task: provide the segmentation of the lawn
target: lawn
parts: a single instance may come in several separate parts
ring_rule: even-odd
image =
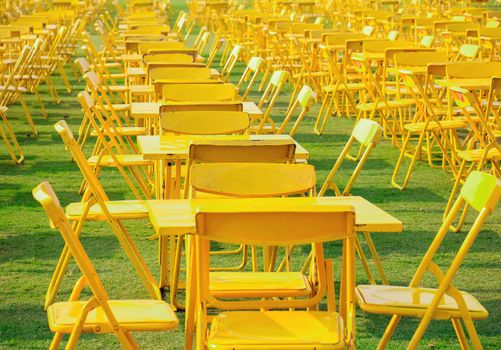
[[[26,96],[39,131],[39,137],[27,137],[29,129],[19,106],[11,106],[8,115],[26,155],[26,162],[20,166],[13,165],[2,143],[0,147],[0,349],[36,349],[47,348],[52,336],[47,324],[43,303],[45,292],[63,244],[62,237],[50,228],[45,214],[32,197],[31,189],[42,181],[49,180],[63,204],[81,200],[78,191],[82,177],[51,125],[64,117],[76,133],[81,117],[81,112],[75,94],[84,88],[82,82],[73,81],[74,91],[70,94],[63,90],[60,77],[56,74],[55,81],[60,87],[61,104],[52,104],[46,87],[42,87],[49,114],[48,120],[42,119],[36,100],[33,96]],[[398,152],[387,140],[383,140],[373,152],[351,193],[361,195],[403,221],[405,228],[403,233],[379,234],[374,232],[373,238],[380,254],[391,284],[404,285],[408,283],[441,223],[443,211],[452,186],[451,176],[422,162],[417,165],[408,189],[403,192],[393,189],[389,183]],[[455,280],[455,286],[476,296],[490,312],[488,320],[475,322],[485,349],[498,349],[501,345],[501,318],[500,314],[501,290],[501,257],[500,253],[501,210],[497,210],[484,227]],[[87,223],[84,229],[82,240],[111,297],[124,299],[148,297],[107,223]],[[318,171],[318,189],[349,136],[355,120],[344,118],[331,118],[324,134],[320,137],[312,132],[314,118],[306,118],[295,138],[311,153],[311,162]],[[374,349],[388,322],[389,317],[369,315],[359,311],[357,315],[357,344],[360,349]],[[140,251],[153,271],[157,273],[157,242],[146,240],[153,232],[147,221],[131,221],[126,224]],[[452,325],[448,322],[432,322],[421,344],[423,349],[458,349]],[[183,346],[183,327],[174,331],[162,333],[142,333],[135,336],[143,349],[171,348],[180,350]],[[132,198],[115,171],[103,171],[100,178],[111,199]],[[80,349],[105,349],[119,347],[116,339],[110,335],[83,335],[79,343]],[[454,255],[465,234],[450,234],[435,261],[444,268]],[[389,349],[403,349],[417,325],[417,320],[403,320],[390,344]],[[65,279],[57,300],[66,299],[79,275],[79,269],[72,262]],[[273,119],[280,120],[284,115],[290,93],[289,86],[273,112]],[[328,245],[326,251],[338,261],[340,245]],[[353,168],[348,165],[342,169],[338,182],[343,184]],[[367,283],[366,275],[358,263],[357,283]],[[230,79],[235,84],[243,69],[241,62]],[[317,104],[308,115],[314,117],[319,109]],[[260,94],[256,92],[250,96],[256,102]],[[305,257],[305,253],[298,251],[298,261]],[[185,4],[181,1],[176,1],[176,9]],[[425,282],[433,286],[433,279],[428,277]],[[181,325],[185,314],[179,313]]]

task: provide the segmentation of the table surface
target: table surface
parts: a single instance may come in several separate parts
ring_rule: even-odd
[[[144,159],[160,160],[165,159],[177,160],[178,159],[187,159],[189,152],[189,146],[192,141],[201,140],[257,140],[291,140],[295,142],[296,146],[296,159],[300,159],[304,160],[309,158],[309,152],[292,138],[288,135],[161,135],[137,136],[137,143],[140,151]]]
[[[196,224],[195,217],[196,213],[212,211],[229,213],[251,211],[275,211],[279,209],[283,211],[328,211],[340,206],[351,208],[355,211],[356,230],[360,232],[403,232],[403,226],[402,222],[362,197],[356,196],[349,197],[303,197],[269,198],[199,199],[151,200],[147,201],[150,219],[157,234],[161,235],[184,234],[196,233]]]
[[[165,105],[173,105],[180,104],[178,105],[194,104],[215,103],[212,101],[198,101],[194,102],[186,101],[184,102],[135,102],[131,103],[131,117],[136,119],[147,118],[154,118],[159,116],[159,112],[160,106]],[[262,112],[254,102],[250,101],[244,101],[246,102],[241,102],[243,106],[243,111],[247,113],[251,116],[262,116]],[[232,101],[235,102],[240,102],[238,101]]]

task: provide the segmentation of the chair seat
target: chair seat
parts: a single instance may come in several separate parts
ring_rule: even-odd
[[[7,111],[9,109],[7,108],[9,107],[0,105],[0,113],[3,113]]]
[[[463,121],[459,120],[452,120],[450,121],[440,121],[440,125],[436,122],[431,122],[426,125],[425,122],[413,123],[407,124],[403,127],[408,131],[413,132],[418,132],[423,130],[432,131],[440,128],[445,129],[454,129],[465,128],[467,127],[467,123]]]
[[[411,106],[415,104],[415,101],[410,99],[400,99],[402,100],[394,101],[387,101],[387,103],[381,102],[383,101],[376,103],[369,103],[357,104],[357,109],[364,111],[371,111],[375,109],[379,110],[387,108],[387,106],[390,108],[401,108]]]
[[[123,200],[121,201],[111,201],[105,202],[107,208],[112,216],[117,219],[135,219],[148,217],[148,209],[146,201],[138,200]],[[66,207],[66,215],[71,220],[76,220],[80,219],[82,214],[85,203],[79,202],[71,203]],[[106,220],[106,217],[98,204],[93,204],[90,209],[86,220]]]
[[[476,149],[472,150],[468,150],[460,151],[457,154],[459,158],[467,161],[472,162],[480,161],[484,156],[485,150],[483,149]],[[500,150],[495,148],[491,148],[487,153],[485,160],[489,161],[490,160],[501,160],[501,152]]]
[[[152,161],[143,159],[142,155],[138,155],[134,154],[135,155],[118,155],[116,156],[120,165],[125,166],[147,166],[152,164]],[[101,158],[100,165],[103,166],[117,166],[117,165],[113,158],[108,155],[106,155]],[[92,156],[88,159],[88,163],[93,167],[97,162],[99,156]]]
[[[381,314],[395,314],[418,317],[423,316],[436,293],[437,289],[425,288],[417,288],[393,286],[371,285],[360,285],[356,287],[356,296],[361,309],[366,312]],[[452,296],[446,294],[439,304],[437,318],[442,318],[461,317],[459,308],[455,300]],[[465,292],[461,292],[472,319],[484,319],[488,317],[488,311],[471,295]]]
[[[209,349],[293,349],[297,349],[301,346],[313,349],[344,349],[343,322],[339,315],[335,312],[305,311],[236,311],[234,312],[224,312],[215,317],[212,322],[207,344]]]
[[[147,130],[143,127],[117,127],[116,130],[117,131],[119,135],[126,136],[130,136],[145,135],[147,134]],[[94,129],[91,133],[92,136],[97,136],[97,134],[95,130]],[[107,135],[110,133],[104,133]],[[112,133],[114,134],[113,130]]]
[[[163,301],[155,300],[110,300],[109,305],[118,322],[127,330],[132,331],[155,331],[168,330],[177,327],[179,322],[170,305]],[[71,333],[72,329],[81,313],[87,301],[74,301],[72,302],[62,302],[51,304],[47,310],[48,321],[50,329],[54,332]],[[89,312],[83,328],[83,332],[97,332],[97,326],[100,333],[112,332],[101,306]]]
[[[305,296],[311,294],[311,289],[310,284],[306,277],[301,272],[283,272],[279,273],[275,272],[210,272],[210,289],[213,294],[219,297],[272,297]]]

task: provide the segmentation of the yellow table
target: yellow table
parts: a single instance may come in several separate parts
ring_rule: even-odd
[[[311,211],[324,209],[336,205],[351,206],[355,209],[356,231],[361,232],[403,232],[403,226],[402,222],[362,197],[356,196],[349,197],[303,197],[269,198],[199,199],[148,200],[147,204],[151,221],[156,233],[161,236],[187,234],[196,233],[196,227],[195,216],[197,212],[202,211],[233,212],[252,211],[279,207],[284,210],[302,210],[306,208]]]
[[[151,222],[155,231],[159,235],[162,253],[160,257],[161,268],[159,286],[163,288],[170,283],[170,293],[171,303],[175,306],[178,283],[178,273],[169,273],[168,260],[174,261],[172,271],[179,271],[179,252],[176,252],[176,236],[197,233],[197,227],[195,217],[197,212],[224,212],[222,213],[261,211],[274,211],[278,209],[285,211],[307,211],[332,210],[333,206],[340,206],[353,209],[355,213],[355,224],[357,232],[403,232],[403,226],[402,222],[362,197],[355,196],[353,197],[303,197],[269,198],[195,199],[167,200],[147,200],[147,205]],[[168,251],[171,259],[167,258]],[[170,247],[167,246],[170,240]]]
[[[175,136],[171,135],[153,135],[149,136],[138,136],[137,141],[138,147],[144,159],[154,160],[155,196],[158,199],[180,198],[181,163],[188,158],[190,142],[196,140],[272,140],[293,140],[296,144],[296,159],[301,160],[307,160],[310,153],[288,135],[179,135]],[[175,176],[174,187],[171,181],[173,174]]]
[[[179,235],[192,234],[197,233],[196,213],[201,211],[208,212],[212,211],[226,213],[249,211],[311,211],[332,210],[332,206],[340,206],[353,209],[355,213],[355,228],[357,232],[400,232],[404,229],[402,222],[362,197],[289,197],[285,198],[258,198],[203,199],[155,200],[146,201],[151,222],[155,231],[159,236],[163,253],[160,258],[160,288],[164,287],[170,283],[170,291],[171,303],[176,304],[176,295],[179,281],[177,273],[169,273],[168,260],[176,261],[176,238],[179,239]],[[178,271],[179,264],[178,260],[172,270]],[[163,255],[170,250],[170,259]]]

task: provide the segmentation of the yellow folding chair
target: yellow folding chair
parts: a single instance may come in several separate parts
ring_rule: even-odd
[[[289,133],[289,136],[293,137],[296,133],[301,123],[308,112],[312,104],[315,97],[315,94],[312,89],[308,86],[304,85],[299,92],[293,102],[285,118],[275,133],[279,134],[283,134],[288,125],[292,118],[294,113],[299,106],[302,108],[296,120]]]
[[[136,198],[136,199],[151,198],[151,194],[153,181],[149,172],[148,167],[152,165],[152,161],[144,160],[141,154],[134,153],[134,149],[130,149],[133,140],[129,137],[127,141],[123,140],[119,128],[113,124],[111,120],[105,117],[94,103],[88,93],[84,91],[78,94],[78,100],[89,120],[97,139],[92,155],[88,160],[98,175],[102,167],[115,167],[120,173]],[[83,193],[86,183],[84,178],[80,191]]]
[[[329,190],[333,190],[336,196],[344,196],[349,195],[352,188],[368,158],[373,149],[375,148],[382,134],[382,128],[377,122],[367,119],[360,119],[356,124],[346,144],[332,168],[327,177],[318,194],[319,196],[323,196]],[[339,188],[334,182],[334,178],[346,158],[357,162],[357,165],[353,173],[342,191]],[[356,141],[359,145],[359,148],[355,156],[350,155],[350,152]]]
[[[239,58],[240,52],[242,50],[242,46],[240,45],[235,45],[229,55],[221,71],[221,77],[223,81],[229,81],[230,76]]]
[[[289,140],[284,141],[278,140],[257,141],[249,140],[195,140],[191,142],[190,147],[189,155],[186,166],[186,173],[184,181],[184,198],[192,197],[191,174],[191,168],[193,164],[210,163],[260,163],[264,162],[271,163],[292,163],[295,155],[295,143]],[[175,301],[179,275],[179,270],[183,238],[179,237],[177,243],[176,255],[171,256],[171,261],[176,262],[170,275],[171,283],[171,302],[176,305]],[[243,254],[241,262],[237,267],[223,268],[223,270],[240,270],[245,267],[247,260],[247,250],[243,245],[234,250],[221,252],[222,255],[238,255]],[[167,239],[160,237],[160,255],[167,254]],[[168,273],[166,264],[161,271],[161,283],[167,283]],[[271,189],[275,185],[270,185]],[[235,192],[235,197],[239,194]]]
[[[416,162],[420,159],[422,153],[426,152],[427,159],[430,166],[434,166],[433,160],[433,154],[438,153],[438,158],[442,164],[444,170],[450,169],[455,173],[455,154],[456,150],[454,145],[459,144],[457,130],[466,128],[466,123],[461,120],[450,120],[439,117],[439,111],[436,110],[436,105],[431,100],[424,82],[416,77],[415,73],[409,70],[399,70],[399,76],[407,90],[409,95],[413,96],[416,106],[415,114],[412,122],[405,125],[406,135],[404,141],[400,150],[400,154],[395,166],[392,176],[392,186],[400,190],[404,190],[408,184]],[[399,175],[405,158],[410,158],[410,162],[401,183],[399,183]],[[414,147],[412,142],[414,137],[418,137]],[[433,151],[438,147],[438,152]]]
[[[369,313],[393,315],[379,344],[377,349],[384,349],[388,344],[401,318],[407,316],[421,318],[420,322],[406,349],[416,349],[431,321],[437,319],[451,320],[460,345],[461,349],[469,349],[468,341],[462,326],[462,322],[466,328],[474,349],[482,349],[479,337],[474,326],[473,320],[486,319],[489,313],[474,296],[459,290],[453,285],[453,281],[486,220],[492,214],[501,195],[501,181],[494,176],[484,173],[475,171],[470,174],[462,188],[459,198],[455,202],[431,244],[408,287],[390,286],[361,285],[356,288],[357,300],[362,310]],[[478,212],[474,222],[462,241],[461,246],[445,272],[433,260],[437,252],[447,235],[450,226],[454,221],[465,204],[469,205]],[[431,272],[438,281],[438,288],[427,288],[421,287],[426,271]]]
[[[260,120],[254,120],[253,123],[258,125],[253,125],[254,133],[272,133],[276,132],[276,127],[274,122],[271,116],[271,111],[278,99],[278,97],[286,82],[289,75],[287,71],[280,70],[273,73],[267,86],[258,104],[258,108],[262,109],[266,101],[268,100],[266,108]]]
[[[254,56],[249,61],[237,85],[237,88],[240,89],[245,81],[249,80],[244,92],[241,97],[243,101],[246,101],[254,83],[259,73],[262,69],[263,63],[264,63],[264,59],[260,57]]]
[[[496,95],[501,89],[501,78],[493,76],[490,90],[487,97],[486,107],[481,99],[470,91],[465,89],[454,87],[450,87],[450,93],[455,103],[460,109],[471,130],[469,137],[465,141],[467,145],[466,149],[457,151],[457,157],[460,162],[459,170],[455,176],[455,181],[444,214],[443,219],[445,220],[453,204],[461,185],[467,177],[473,170],[490,172],[497,177],[501,177],[501,169],[499,165],[501,158],[501,147],[496,139],[501,135],[501,119],[498,112],[493,104]],[[451,229],[456,233],[463,227],[467,212],[467,205],[456,226],[451,225]]]
[[[81,333],[114,333],[124,349],[134,349],[139,347],[130,332],[139,331],[164,331],[176,328],[179,322],[170,305],[160,300],[112,300],[106,291],[98,274],[78,237],[66,217],[52,188],[48,182],[44,182],[33,189],[33,196],[42,206],[46,212],[52,227],[59,230],[66,243],[69,253],[75,260],[82,275],[76,282],[68,301],[51,304],[47,310],[48,323],[50,328],[55,334],[50,346],[51,349],[58,349],[65,333],[70,335],[66,349],[75,349]],[[88,286],[93,294],[89,300],[79,300],[82,290]]]
[[[327,177],[317,196],[324,196],[328,190],[332,190],[336,196],[347,196],[351,195],[351,190],[371,153],[378,143],[383,131],[377,122],[367,119],[360,119],[355,126],[351,135],[333,167]],[[345,159],[348,159],[357,162],[355,169],[346,184],[342,192],[335,182],[334,179],[338,171],[341,167]],[[364,237],[371,253],[375,265],[380,275],[383,284],[388,284],[388,280],[378,253],[369,232],[364,232]],[[376,284],[376,282],[368,261],[357,235],[356,240],[356,249],[361,261],[369,281],[372,284]],[[355,143],[359,144],[358,150],[355,156],[349,154]]]
[[[328,44],[320,47],[322,57],[327,61],[330,75],[330,80],[328,84],[322,87],[323,100],[314,127],[314,132],[318,134],[322,134],[331,113],[339,115],[343,112],[340,102],[344,103],[346,116],[350,117],[350,108],[355,111],[357,104],[355,94],[365,88],[365,84],[361,82],[351,82],[347,81],[346,74],[343,70],[343,64],[334,60],[337,54],[337,49],[335,50],[336,55],[332,54]],[[343,41],[346,36],[342,36]],[[334,104],[335,109],[332,108]]]
[[[156,299],[160,299],[160,293],[158,285],[137,249],[121,220],[146,218],[149,214],[145,202],[141,200],[129,200],[114,202],[109,200],[93,169],[78,146],[68,126],[65,121],[59,121],[54,127],[71,153],[84,178],[88,184],[88,190],[83,194],[81,203],[72,203],[67,206],[66,213],[69,220],[73,221],[73,228],[77,235],[81,232],[83,225],[86,221],[107,221],[112,229],[137,272],[149,294]],[[61,255],[47,291],[45,303],[46,308],[53,302],[62,280],[69,262],[70,256],[66,246]]]
[[[252,199],[252,206],[244,205],[231,212],[224,209],[225,205],[215,210],[201,211],[195,216],[198,230],[194,238],[193,250],[189,254],[193,269],[188,287],[190,307],[196,312],[196,344],[198,349],[209,348],[213,349],[236,348],[269,349],[341,349],[354,346],[355,334],[353,287],[354,280],[353,213],[351,208],[335,206],[320,212],[313,207],[296,207],[293,211],[282,205],[289,199],[279,198]],[[310,297],[301,298],[267,299],[220,298],[211,287],[209,245],[211,241],[252,245],[261,244],[272,246],[277,245],[312,244],[315,257],[315,275],[318,283],[316,292]],[[330,294],[327,311],[310,311],[329,291],[334,281],[329,281],[321,242],[344,240],[343,278],[341,282],[341,291],[340,314],[336,313],[332,294]],[[206,326],[210,318],[208,312],[209,307],[232,311],[223,312],[212,318],[210,329]],[[289,308],[310,309],[306,311],[282,311]],[[231,206],[232,199],[224,201]]]

